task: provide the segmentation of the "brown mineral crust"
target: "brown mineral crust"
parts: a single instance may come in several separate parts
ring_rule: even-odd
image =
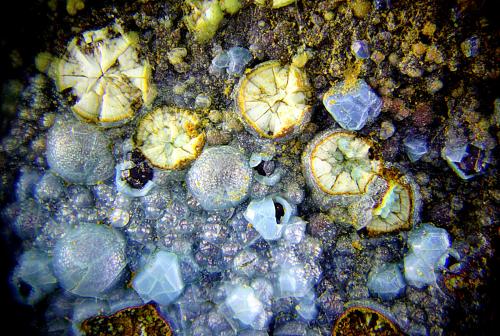
[[[354,306],[347,309],[341,317],[336,322],[332,334],[334,336],[354,336],[365,335],[400,336],[404,335],[392,321],[381,313],[371,308],[360,306]]]
[[[155,305],[151,303],[138,307],[125,308],[110,316],[98,316],[87,319],[81,324],[81,329],[86,336],[173,336],[172,330],[169,325],[160,315]]]

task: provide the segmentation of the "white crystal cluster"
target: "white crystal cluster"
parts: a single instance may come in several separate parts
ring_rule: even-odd
[[[151,87],[151,67],[147,61],[140,59],[137,46],[138,38],[135,33],[125,33],[119,25],[114,25],[97,30],[84,32],[81,36],[73,38],[67,47],[66,54],[61,58],[54,61],[49,71],[54,80],[59,91],[70,89],[72,94],[76,97],[76,102],[72,107],[75,114],[83,120],[96,123],[107,127],[120,125],[132,119],[140,106],[151,103],[156,91]]]

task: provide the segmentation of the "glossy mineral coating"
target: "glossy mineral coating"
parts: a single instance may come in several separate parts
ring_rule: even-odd
[[[268,61],[259,65],[242,77],[235,89],[235,101],[236,109],[247,130],[258,136],[271,139],[278,139],[297,134],[310,119],[311,108],[308,104],[309,90],[310,90],[305,72],[301,69],[293,65],[282,65],[277,61]]]
[[[135,145],[144,155],[152,165],[164,169],[180,169],[184,168],[192,161],[198,157],[205,143],[205,133],[200,128],[200,121],[198,117],[190,111],[175,108],[163,107],[158,108],[144,116],[140,122],[135,135]]]
[[[187,185],[189,190],[194,196],[205,210],[219,210],[236,206],[245,200],[248,196],[250,186],[252,182],[252,171],[248,164],[247,159],[239,151],[232,147],[225,146],[206,149],[195,162],[188,172],[186,179]]]
[[[81,226],[70,231],[61,239],[57,243],[54,250],[53,265],[54,273],[60,284],[66,290],[77,295],[89,297],[100,297],[117,283],[127,263],[125,255],[125,241],[122,234],[114,229],[102,225],[90,224],[82,224]]]
[[[54,78],[59,91],[70,89],[77,99],[72,108],[76,115],[84,120],[104,126],[116,126],[130,120],[142,104],[149,104],[154,96],[154,91],[151,86],[151,69],[147,61],[141,60],[137,49],[137,35],[130,33],[124,33],[120,26],[114,25],[97,30],[84,32],[81,36],[73,38],[68,45],[66,53],[61,59],[56,60],[52,66],[50,75]]]
[[[52,127],[47,137],[47,145],[46,156],[48,164],[52,171],[68,182],[82,184],[94,184],[104,181],[112,176],[114,172],[114,160],[111,154],[109,141],[101,132],[94,127],[77,121],[65,121],[61,120]]]

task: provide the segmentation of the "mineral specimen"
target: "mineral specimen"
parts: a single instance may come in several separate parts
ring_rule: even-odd
[[[247,160],[239,151],[232,147],[227,146],[209,148],[202,153],[189,170],[186,178],[186,182],[189,190],[199,202],[205,210],[218,210],[225,209],[236,206],[245,200],[248,196],[252,180],[252,171],[248,164]]]
[[[387,169],[385,173],[388,183],[388,187],[377,206],[373,208],[371,221],[367,225],[367,231],[372,234],[384,233],[399,230],[405,230],[410,229],[417,220],[420,209],[420,197],[418,191],[417,186],[409,176],[401,174],[393,169]]]
[[[154,187],[153,176],[153,169],[150,167],[142,153],[137,150],[127,153],[127,159],[116,166],[115,171],[115,183],[117,190],[129,196],[136,197],[145,196]]]
[[[362,59],[366,59],[370,57],[370,53],[369,49],[368,44],[366,41],[362,40],[355,40],[351,45],[351,51],[355,56],[357,58]]]
[[[445,264],[450,251],[451,242],[449,235],[446,230],[434,226],[430,224],[422,224],[419,228],[410,232],[408,239],[408,244],[410,249],[409,254],[404,257],[404,275],[409,285],[419,288],[429,285],[436,284],[436,276],[435,272],[441,269]]]
[[[350,84],[345,81],[334,86],[323,95],[323,104],[327,110],[341,127],[347,130],[356,131],[362,129],[366,124],[375,120],[380,113],[382,105],[382,101],[364,80],[358,80],[355,84]]]
[[[335,130],[331,130],[318,135],[313,141],[309,143],[303,155],[302,159],[304,174],[309,187],[315,191],[323,193],[326,195],[352,195],[365,193],[374,176],[381,172],[382,166],[380,161],[372,157],[373,145],[369,140],[359,137],[353,132]]]
[[[384,300],[391,300],[401,295],[406,287],[406,284],[398,264],[392,263],[390,264],[385,264],[379,267],[375,267],[370,271],[367,284],[368,288],[372,294],[377,296]]]
[[[109,227],[95,224],[82,224],[81,226],[72,230],[57,242],[54,250],[53,265],[54,273],[62,288],[78,296],[99,297],[114,287],[121,275],[127,263],[125,256],[125,241],[121,233]]]
[[[375,309],[375,305],[370,305],[371,307],[359,305],[360,306],[353,305],[346,310],[337,320],[335,323],[332,334],[333,336],[350,335],[371,335],[402,336],[403,334],[398,327],[392,320],[392,318],[383,313],[381,309]]]
[[[264,309],[263,305],[256,295],[253,289],[247,286],[235,286],[228,294],[225,303],[231,310],[234,318],[238,320],[242,323],[249,326],[256,327],[256,322],[260,316],[264,315]]]
[[[182,277],[178,258],[176,254],[160,250],[152,258],[146,265],[134,278],[132,282],[133,287],[145,302],[152,300],[162,305],[167,305],[176,299],[182,292],[184,288],[184,283]]]
[[[235,89],[235,99],[236,111],[248,131],[254,135],[270,139],[280,139],[298,134],[310,119],[311,108],[308,104],[309,86],[305,72],[301,69],[293,65],[282,66],[278,61],[269,61],[260,64],[242,77]]]
[[[121,27],[117,24],[97,30],[84,32],[81,36],[73,38],[67,48],[66,55],[54,61],[50,69],[49,73],[54,80],[59,91],[70,89],[77,99],[72,108],[76,115],[84,120],[96,123],[102,126],[109,127],[120,125],[132,119],[140,106],[151,103],[156,94],[151,85],[151,69],[147,61],[140,60],[137,45],[138,36],[133,33],[125,33]]]
[[[208,42],[215,34],[223,18],[224,14],[218,0],[190,0],[186,2],[190,10],[189,14],[184,17],[187,26],[194,36],[196,40],[202,43]]]
[[[456,174],[462,179],[467,180],[483,172],[488,163],[488,153],[484,150],[474,145],[470,144],[458,145],[449,145],[442,148],[441,155]]]
[[[163,107],[155,110],[145,116],[140,122],[135,135],[135,145],[154,166],[163,169],[183,169],[200,154],[205,142],[205,133],[199,129],[200,123],[198,117],[188,111],[175,108]]]
[[[244,214],[245,217],[261,235],[266,240],[275,240],[280,239],[286,226],[290,221],[291,217],[295,214],[296,209],[286,200],[278,195],[274,197],[267,197],[260,200],[252,200],[248,206]]]
[[[421,137],[418,137],[408,136],[403,141],[407,155],[411,162],[415,162],[417,161],[424,155],[428,152],[428,147],[427,143],[425,139]]]
[[[43,297],[55,289],[57,285],[57,279],[54,277],[51,266],[52,259],[48,255],[41,251],[32,249],[23,253],[19,259],[18,264],[13,273],[12,282],[17,291],[20,298],[23,302],[33,305],[40,301]]]
[[[163,318],[154,304],[148,304],[138,307],[130,307],[117,312],[110,316],[95,316],[84,321],[81,325],[81,329],[85,335],[106,335],[110,336],[129,335],[145,335],[168,336],[173,335],[171,327]]]
[[[231,47],[227,52],[223,52],[219,54],[212,60],[212,64],[215,69],[219,71],[225,69],[229,75],[237,75],[242,74],[245,69],[246,65],[252,60],[252,54],[246,48],[240,47]]]
[[[82,184],[96,184],[107,179],[113,175],[114,160],[111,154],[109,141],[102,133],[93,126],[79,122],[64,121],[60,120],[51,129],[48,134],[46,156],[48,164],[52,171],[64,179],[68,182]]]

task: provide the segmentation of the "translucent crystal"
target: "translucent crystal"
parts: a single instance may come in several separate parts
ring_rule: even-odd
[[[422,288],[427,285],[431,285],[436,283],[436,275],[432,266],[428,264],[421,258],[417,254],[411,253],[404,257],[404,274],[405,278],[409,285],[411,285],[417,288]]]
[[[303,266],[299,264],[290,266],[285,264],[281,269],[278,276],[278,286],[280,291],[281,297],[293,297],[300,298],[307,294],[310,288],[310,285],[306,275],[306,272]]]
[[[12,282],[14,286],[17,290],[22,301],[32,305],[38,302],[47,294],[54,290],[57,285],[57,280],[54,276],[51,267],[51,258],[43,252],[36,250],[28,250],[21,255],[18,264],[13,273]]]
[[[212,60],[212,65],[219,71],[228,67],[230,62],[230,60],[229,56],[227,52],[223,52],[219,54]]]
[[[289,202],[278,196],[273,197],[267,197],[261,200],[254,200],[250,202],[244,214],[246,220],[252,224],[265,240],[276,240],[281,238],[286,224],[290,221],[291,216],[294,214],[295,210]],[[282,217],[278,218],[278,213],[275,204],[279,204],[283,208],[283,213]]]
[[[298,304],[295,308],[297,312],[303,319],[308,320],[308,321],[313,319],[317,316],[318,312],[318,310],[315,303],[316,297],[313,291],[310,291],[300,300]]]
[[[417,161],[424,155],[428,152],[428,146],[426,140],[420,137],[416,137],[411,136],[404,138],[404,144],[407,155],[411,162],[415,162]]]
[[[162,305],[167,305],[174,301],[182,292],[184,288],[184,283],[181,274],[178,257],[173,253],[163,251],[159,251],[154,255],[152,259],[135,277],[132,282],[133,287],[145,302],[152,300]]]
[[[246,66],[252,59],[252,55],[248,49],[240,47],[233,47],[228,50],[228,54],[230,61],[227,70],[228,74],[232,75],[244,73],[243,72]]]
[[[443,266],[446,260],[451,244],[450,238],[448,233],[445,229],[436,227],[429,224],[422,224],[419,228],[409,233],[408,240],[408,244],[412,253],[413,253],[434,269]]]
[[[368,122],[372,122],[380,113],[382,105],[382,101],[364,80],[360,80],[351,87],[346,87],[346,83],[342,82],[328,91],[323,98],[323,104],[328,111],[342,128],[349,130],[361,130]]]
[[[370,52],[369,47],[367,42],[363,40],[355,40],[351,45],[351,51],[355,56],[357,58],[362,59],[366,59],[370,57]]]
[[[264,315],[264,308],[262,302],[260,301],[251,287],[238,285],[229,292],[227,297],[225,303],[231,310],[233,314],[233,318],[238,320],[242,323],[249,326],[254,326],[259,316]]]
[[[119,279],[126,265],[125,250],[125,241],[121,233],[107,226],[94,224],[84,224],[69,232],[61,239],[57,243],[54,250],[53,265],[54,273],[64,289],[77,295],[92,297],[98,297],[113,287]]]
[[[367,286],[371,293],[378,296],[384,300],[390,300],[399,296],[405,288],[406,286],[403,276],[397,264],[384,264],[383,266],[372,269],[370,273],[369,273]]]

